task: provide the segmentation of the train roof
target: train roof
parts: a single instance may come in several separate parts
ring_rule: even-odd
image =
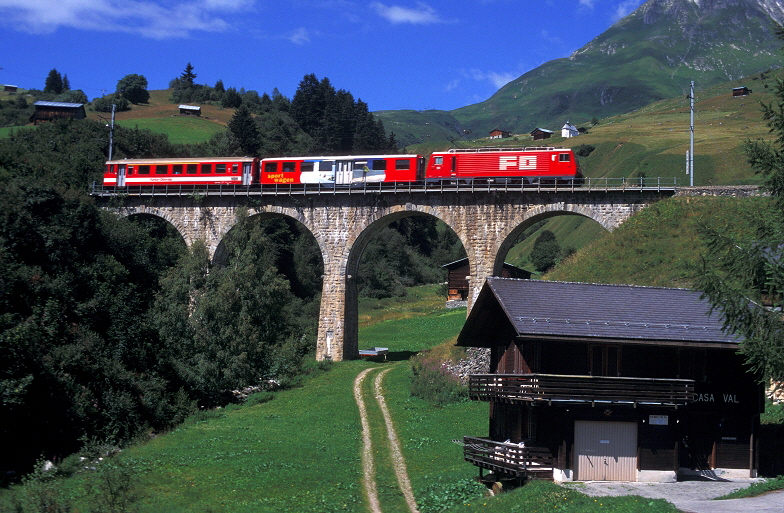
[[[537,146],[533,147],[490,147],[468,148],[454,148],[444,151],[433,152],[432,154],[445,154],[468,153],[490,153],[513,152],[549,151],[572,151],[572,148],[558,147],[550,147]]]
[[[264,158],[261,160],[354,160],[361,159],[384,158],[418,158],[422,155],[414,154],[386,154],[382,155],[354,155],[332,156],[328,155],[318,156],[299,156],[277,157],[270,157]]]
[[[250,157],[244,156],[242,157],[209,157],[195,158],[191,157],[183,158],[157,158],[135,159],[119,159],[107,161],[106,164],[127,164],[131,163],[136,164],[154,164],[158,163],[162,164],[181,163],[221,162],[229,162],[252,161],[257,159],[254,157]]]

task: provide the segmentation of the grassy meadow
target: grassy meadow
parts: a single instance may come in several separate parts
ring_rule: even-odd
[[[102,462],[86,464],[97,467],[40,487],[28,487],[27,495],[17,488],[0,492],[0,511],[15,511],[12,498],[47,498],[49,505],[69,503],[74,512],[106,511],[169,512],[363,512],[369,509],[363,492],[360,461],[361,439],[359,415],[351,389],[359,372],[372,367],[371,377],[388,368],[382,387],[402,448],[418,508],[424,513],[450,511],[468,512],[551,511],[670,512],[676,510],[666,502],[624,497],[596,500],[550,483],[536,483],[494,498],[487,496],[485,487],[475,481],[478,469],[462,460],[462,448],[451,441],[466,435],[484,435],[487,431],[488,404],[468,401],[436,407],[409,394],[410,368],[400,357],[438,345],[450,347],[465,318],[465,309],[445,310],[438,286],[416,288],[397,305],[399,315],[382,314],[375,301],[362,303],[363,326],[360,331],[360,347],[383,345],[391,349],[388,362],[356,361],[314,365],[300,388],[255,394],[244,404],[194,414],[184,424],[168,433],[161,433]],[[408,512],[396,483],[382,417],[373,396],[371,378],[363,386],[373,441],[379,499],[384,512]],[[122,497],[132,499],[120,508]],[[55,511],[31,508],[21,511]],[[395,300],[386,300],[393,311]]]

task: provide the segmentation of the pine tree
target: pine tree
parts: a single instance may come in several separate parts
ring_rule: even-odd
[[[45,93],[60,94],[63,90],[63,80],[61,74],[55,69],[51,69],[47,77],[45,82],[45,86],[43,92]]]
[[[245,156],[254,156],[258,154],[259,138],[259,133],[257,125],[246,105],[242,105],[237,110],[227,125],[230,131],[238,141]]]
[[[69,80],[67,76],[67,74],[63,75],[62,87],[62,91],[65,92],[70,90],[71,88]]]
[[[194,82],[197,76],[193,71],[194,68],[189,61],[180,78],[184,87],[194,87]]]

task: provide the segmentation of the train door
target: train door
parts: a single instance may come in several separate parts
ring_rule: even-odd
[[[334,164],[336,164],[335,183],[337,185],[350,185],[352,180],[353,174],[353,161],[339,160]]]
[[[242,185],[250,185],[252,180],[252,174],[253,162],[243,162],[242,179]]]
[[[119,187],[124,187],[125,185],[126,171],[126,164],[119,164],[118,167],[117,178],[116,185]]]
[[[450,171],[451,177],[456,177],[457,173],[457,159],[456,155],[451,157],[451,162]]]

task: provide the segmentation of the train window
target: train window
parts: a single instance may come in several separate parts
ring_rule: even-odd
[[[239,164],[235,163],[233,165],[232,163],[231,173],[235,174],[238,173],[238,165]]]
[[[300,168],[301,172],[312,172],[314,169],[314,162],[310,161],[312,162],[303,162],[300,164]]]
[[[410,160],[408,159],[398,159],[396,160],[395,169],[398,170],[409,170],[410,168]]]
[[[150,166],[148,165],[140,165],[138,168],[138,174],[150,174]]]
[[[158,174],[168,174],[168,165],[156,165],[155,168],[155,173]]]
[[[201,164],[201,174],[211,174],[212,172],[212,164]]]
[[[172,173],[176,175],[183,174],[183,165],[179,164],[177,164],[172,166]]]
[[[294,162],[284,162],[283,165],[283,172],[294,172],[296,169],[296,163]]]
[[[436,156],[438,157],[434,157],[434,165],[443,165],[443,157],[441,156]]]
[[[269,173],[273,173],[277,172],[278,164],[277,162],[266,162],[264,166],[264,172]]]
[[[197,164],[188,164],[186,167],[186,173],[189,174],[196,174],[197,172]]]
[[[562,153],[560,154],[559,155],[559,161],[562,162],[568,162],[572,159],[570,159],[570,154],[568,153]]]
[[[227,165],[225,164],[216,164],[215,168],[215,172],[216,174],[220,173],[221,174],[226,173]]]
[[[126,168],[126,175],[132,175],[134,170],[134,166],[128,165]]]
[[[376,171],[381,171],[386,170],[387,165],[386,167],[387,161],[384,159],[377,159],[372,161],[372,169]]]

